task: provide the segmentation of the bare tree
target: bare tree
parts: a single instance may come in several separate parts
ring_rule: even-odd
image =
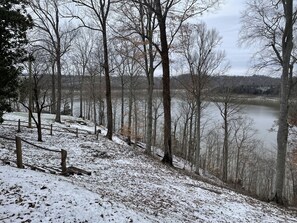
[[[186,59],[189,68],[190,80],[185,80],[182,84],[195,100],[196,106],[196,131],[195,168],[196,166],[195,172],[199,174],[200,163],[201,137],[201,123],[202,111],[205,107],[206,104],[204,104],[207,86],[211,76],[216,75],[224,74],[227,70],[229,66],[225,61],[226,60],[224,51],[222,51],[215,49],[221,44],[221,38],[216,30],[207,30],[205,23],[195,25],[185,24],[181,29],[181,37],[180,35],[181,49],[182,53]]]
[[[116,35],[128,40],[141,52],[141,57],[136,59],[143,68],[145,72],[147,79],[147,106],[146,121],[147,119],[146,128],[146,151],[149,155],[151,152],[153,128],[153,101],[154,79],[154,73],[156,69],[160,64],[160,61],[157,62],[157,52],[154,48],[153,44],[153,40],[156,35],[157,30],[156,17],[151,8],[145,7],[142,1],[137,2],[131,1],[122,1],[122,4],[119,5],[119,11],[121,15],[119,19],[121,25],[120,31]]]
[[[44,109],[50,106],[47,101],[49,86],[47,83],[48,79],[48,75],[46,73],[49,67],[46,61],[46,57],[44,57],[40,51],[35,51],[34,55],[36,58],[32,63],[30,68],[32,73],[32,80],[31,78],[27,81],[24,82],[21,91],[21,96],[19,102],[27,109],[37,128],[38,141],[42,141],[42,123],[41,114]],[[34,106],[32,106],[28,103],[26,103],[26,97],[28,94],[32,94],[32,98]],[[35,110],[37,117],[33,114]],[[30,98],[29,101],[30,102]]]
[[[187,0],[183,1],[179,0],[158,0],[154,1],[144,0],[132,0],[135,2],[140,4],[148,9],[153,12],[156,17],[158,23],[159,31],[159,44],[153,44],[156,48],[160,55],[162,63],[162,73],[163,96],[164,118],[164,156],[162,160],[165,163],[172,165],[171,130],[171,105],[170,82],[170,69],[169,50],[176,35],[182,24],[188,19],[199,13],[201,13],[216,5],[216,4],[220,2],[219,0],[211,0],[207,1],[193,0]]]
[[[76,34],[75,29],[68,25],[70,23],[64,23],[62,14],[61,9],[64,3],[62,0],[42,1],[36,0],[32,0],[29,4],[34,15],[33,18],[35,17],[35,27],[37,32],[35,36],[34,45],[38,45],[50,54],[54,60],[56,66],[57,72],[57,87],[58,91],[57,97],[56,116],[55,120],[58,122],[61,122],[61,113],[62,87],[61,83],[62,77],[62,69],[61,60],[63,56],[69,49],[74,38]],[[40,43],[46,43],[44,44],[38,44]]]
[[[104,61],[102,65],[104,69],[105,76],[106,92],[107,116],[107,132],[106,137],[112,141],[113,129],[113,119],[112,108],[111,95],[110,72],[109,59],[108,40],[108,36],[107,23],[111,5],[113,1],[111,0],[87,0],[85,1],[81,0],[71,0],[79,6],[86,8],[85,15],[89,19],[85,20],[79,16],[73,16],[78,19],[82,22],[84,28],[85,27],[94,30],[100,31],[102,35],[102,41],[104,56]],[[90,24],[89,20],[90,21],[94,24]]]
[[[79,87],[79,99],[80,103],[79,110],[79,117],[83,118],[83,93],[84,81],[86,74],[88,64],[89,66],[90,58],[95,48],[94,44],[95,40],[93,33],[89,30],[81,29],[80,35],[79,36],[75,41],[75,46],[71,58],[77,74],[79,75],[79,82],[80,80]]]
[[[253,121],[243,115],[244,116],[240,116],[231,123],[232,135],[234,147],[234,161],[235,165],[231,168],[235,169],[235,173],[233,177],[233,181],[234,181],[236,188],[238,185],[242,185],[242,175],[243,169],[245,166],[245,162],[246,162],[251,159],[250,156],[254,151],[253,151],[255,147],[254,145],[260,145],[259,141],[255,139],[256,130],[253,129]]]
[[[124,133],[124,129],[125,109],[125,88],[128,83],[127,76],[127,71],[126,67],[128,64],[128,57],[129,56],[124,53],[129,49],[126,49],[127,45],[127,41],[125,39],[119,38],[120,39],[116,38],[113,39],[114,51],[111,56],[113,57],[113,62],[115,66],[114,71],[115,69],[116,74],[120,77],[121,99],[121,111],[120,130],[122,135]]]
[[[231,90],[229,87],[223,87],[223,91],[219,92],[220,98],[215,100],[215,104],[219,110],[221,116],[223,120],[223,125],[222,127],[224,131],[223,147],[222,164],[222,180],[227,183],[228,177],[229,147],[230,137],[231,127],[231,123],[233,120],[238,118],[238,114],[239,112],[242,108],[242,106],[234,96],[232,95]]]
[[[297,10],[293,8],[293,0],[275,0],[271,1],[259,0],[248,2],[246,10],[242,17],[242,24],[241,41],[250,44],[256,43],[262,46],[257,53],[260,63],[259,68],[267,67],[267,66],[281,72],[280,114],[278,122],[277,141],[277,161],[274,199],[277,203],[284,204],[284,195],[283,191],[284,185],[287,150],[288,134],[288,118],[289,102],[293,71],[293,67],[296,62],[296,57],[292,56],[293,48],[293,31],[296,19]]]
[[[131,145],[132,123],[132,117],[133,101],[135,105],[135,90],[138,83],[137,80],[141,71],[141,67],[139,62],[140,53],[137,48],[133,47],[133,45],[130,41],[124,40],[123,39],[121,47],[117,51],[122,57],[122,59],[125,58],[124,61],[124,70],[123,70],[126,75],[125,76],[121,76],[122,81],[124,81],[125,77],[127,77],[128,91],[128,121],[127,130],[128,144]],[[123,85],[122,88],[123,90]],[[123,91],[122,94],[123,96]]]

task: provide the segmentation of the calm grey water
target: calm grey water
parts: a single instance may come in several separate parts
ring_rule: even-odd
[[[278,118],[278,114],[279,112],[277,108],[267,106],[259,105],[243,105],[243,107],[239,114],[252,120],[253,120],[253,124],[252,128],[256,130],[256,133],[255,137],[260,140],[264,143],[264,147],[271,151],[275,151],[276,143],[276,133],[277,127],[276,129],[275,123]],[[208,121],[208,129],[223,122],[223,120],[216,105],[213,103],[209,103],[203,112],[203,119]],[[182,101],[178,101],[173,100],[173,111],[179,107],[178,104]]]
[[[278,109],[271,107],[259,105],[244,105],[240,113],[245,117],[249,118],[253,120],[253,124],[252,128],[256,130],[256,134],[255,137],[263,142],[265,148],[271,151],[275,151],[276,143],[276,133],[277,127],[276,129],[275,123],[278,117],[278,113],[279,113]],[[217,107],[212,103],[206,108],[205,113],[212,113],[211,117],[215,123],[223,121],[220,115]]]
[[[262,139],[265,144],[266,147],[275,147],[276,145],[276,132],[277,128],[276,126],[276,122],[278,118],[279,110],[275,108],[264,106],[249,105],[247,106],[246,107],[246,115],[253,119],[254,121],[255,127],[258,131],[259,138]],[[273,131],[270,130],[272,129]]]
[[[256,137],[264,142],[264,147],[271,151],[275,151],[276,143],[276,130],[275,123],[278,117],[279,112],[277,108],[259,105],[245,105],[241,112],[241,114],[253,120],[254,124],[253,123],[253,128],[257,130]],[[205,110],[203,112],[205,121],[208,118],[208,126],[212,126],[223,122],[218,109],[214,103],[209,103]],[[172,115],[174,116],[181,112],[181,104],[180,104],[182,100],[174,98],[172,100]],[[116,106],[112,109],[116,110],[117,117],[120,115],[120,111],[119,100]],[[77,99],[74,104],[75,109],[75,115],[78,116],[78,110],[79,104]],[[158,124],[162,126],[163,119],[161,116],[158,120]],[[140,106],[144,108],[145,106],[143,101]],[[273,127],[274,131],[270,131]]]

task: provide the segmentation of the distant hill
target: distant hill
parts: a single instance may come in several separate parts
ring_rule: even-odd
[[[272,95],[274,96],[279,94],[280,78],[276,78],[265,76],[254,75],[252,76],[215,76],[210,78],[210,83],[209,85],[212,90],[219,92],[226,87],[230,88],[233,93],[240,94],[257,94]],[[180,75],[173,78],[172,83],[172,88],[180,89],[184,88],[182,83],[185,83],[191,80],[189,75]]]
[[[267,76],[254,75],[252,76],[214,76],[210,78],[210,83],[209,87],[213,90],[220,91],[220,89],[227,88],[225,87],[231,88],[233,93],[242,94],[259,94],[270,95],[274,96],[279,94],[280,78],[276,78]],[[62,77],[62,81],[63,89],[73,89],[78,90],[81,77],[77,75],[66,75]],[[187,83],[191,82],[191,78],[189,74],[184,74],[180,75],[171,77],[171,89],[184,89],[184,84],[182,83]],[[112,90],[120,90],[123,82],[126,90],[129,86],[130,77],[128,75],[123,77],[121,81],[121,77],[117,75],[112,75],[111,80]],[[105,88],[105,80],[103,74],[101,77],[101,80],[99,76],[91,77],[85,75],[84,82],[87,87],[91,83]],[[136,89],[142,90],[146,89],[147,85],[147,78],[144,76],[140,76],[134,77],[132,79],[133,84]],[[154,89],[162,89],[162,77],[155,77],[154,82]],[[49,84],[47,87],[50,87],[52,78],[51,75],[46,74],[42,77],[46,79]],[[20,78],[27,78],[29,75],[24,75]]]

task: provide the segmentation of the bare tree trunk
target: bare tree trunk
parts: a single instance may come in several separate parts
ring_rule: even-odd
[[[172,147],[171,142],[172,144],[171,135],[171,103],[170,86],[170,82],[169,51],[167,38],[166,25],[166,16],[162,16],[162,10],[160,0],[155,2],[156,6],[156,11],[160,34],[161,50],[162,69],[163,73],[162,79],[163,91],[163,98],[164,120],[164,156],[162,162],[167,164],[173,166],[172,159]]]
[[[282,72],[281,81],[280,104],[280,111],[278,124],[277,141],[277,160],[276,173],[275,190],[275,199],[277,203],[284,204],[284,199],[283,192],[285,176],[286,159],[288,135],[288,126],[287,119],[288,121],[289,95],[289,85],[290,63],[291,55],[293,47],[293,0],[283,0],[283,5],[286,23],[282,39]]]
[[[62,88],[61,84],[62,80],[61,62],[60,52],[57,52],[57,59],[56,63],[57,67],[57,89],[58,87],[57,95],[57,99],[56,116],[55,121],[57,122],[61,122],[61,108],[62,92]]]
[[[132,78],[130,79],[129,94],[128,111],[128,145],[131,145],[131,138],[132,130],[131,132],[132,128],[132,110],[133,100],[132,95],[133,97],[132,92]]]
[[[134,149],[137,145],[138,139],[138,113],[136,99],[135,94],[133,98],[134,98]]]
[[[83,116],[83,94],[84,78],[84,70],[82,76],[80,76],[80,82],[79,97],[80,104],[79,107],[79,117],[82,118]]]
[[[111,93],[111,89],[109,69],[108,52],[107,39],[106,20],[103,24],[103,29],[102,34],[103,38],[104,54],[104,66],[105,76],[106,90],[106,94],[107,114],[107,132],[106,137],[111,140],[112,140],[113,130],[113,121],[112,108]]]
[[[156,146],[156,142],[157,130],[157,119],[158,119],[157,115],[157,111],[155,108],[154,115],[154,121],[153,125],[154,123],[153,134],[153,146]]]
[[[162,55],[163,79],[163,96],[164,118],[164,156],[162,160],[162,162],[166,163],[172,166],[173,165],[172,160],[172,147],[171,142],[172,144],[171,135],[171,106],[170,85],[170,70],[169,65],[168,48],[166,36],[166,34],[165,25],[163,28],[159,28],[164,31],[163,32],[161,31],[162,46]],[[165,35],[165,39],[164,37],[162,38],[163,35]]]
[[[147,56],[149,57],[145,56],[146,71],[148,83],[147,92],[148,93],[147,98],[147,118],[146,139],[146,153],[150,154],[151,152],[152,141],[153,121],[153,98],[154,76],[154,63],[153,42],[153,33],[154,28],[152,23],[154,23],[153,14],[151,8],[147,8],[147,27],[149,28],[145,28],[143,22],[142,25],[142,34],[146,34],[142,36],[142,41],[145,43],[145,35],[147,36],[147,37],[149,41],[148,49],[146,45],[146,44],[143,45],[145,55],[149,55]],[[140,5],[141,6],[140,11],[141,17],[143,17],[143,6],[141,2]]]
[[[31,56],[30,54],[29,63],[29,103],[28,108],[29,106],[28,113],[28,127],[31,128],[32,128],[32,118],[30,113],[30,109],[32,112],[32,98],[33,100],[32,95],[32,63]]]
[[[122,132],[123,131],[124,125],[124,79],[123,81],[124,77],[125,76],[121,75],[121,124],[120,128]]]
[[[147,100],[147,119],[146,138],[146,151],[149,155],[151,153],[152,141],[153,123],[153,88],[154,84],[153,63],[153,58],[150,58],[150,67],[148,81],[148,86],[147,93],[148,91]],[[152,50],[151,48],[150,50]]]
[[[196,101],[197,110],[196,115],[197,113],[197,126],[196,133],[197,141],[195,155],[195,163],[196,167],[195,169],[195,173],[199,175],[200,161],[200,156],[201,138],[201,108],[200,93]]]
[[[239,180],[239,166],[240,160],[241,146],[237,148],[236,161],[236,168],[235,177],[235,181],[236,185],[238,184]]]
[[[228,106],[226,102],[224,104],[224,134],[223,151],[223,165],[222,169],[223,171],[222,178],[224,182],[227,182],[228,178],[228,146],[229,148],[228,141],[229,140],[228,133],[229,133],[228,128],[228,115],[227,106]]]
[[[96,135],[97,129],[97,119],[96,104],[96,97],[94,96],[93,102],[93,106],[94,120],[94,132]]]
[[[42,139],[42,133],[41,118],[41,111],[38,111],[37,114],[38,122],[37,126],[38,134],[38,141],[40,141],[41,143]]]
[[[73,114],[74,106],[74,89],[73,91],[74,87],[73,89],[74,86],[72,86],[71,92],[70,107],[71,111],[70,115],[73,116],[74,112]]]
[[[56,112],[56,86],[55,82],[56,84],[55,75],[55,62],[53,62],[52,65],[52,88],[51,92],[52,100],[51,104],[52,102],[51,109],[51,114],[55,114]]]

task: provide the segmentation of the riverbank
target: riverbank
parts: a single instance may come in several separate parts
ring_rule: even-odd
[[[234,94],[233,93],[230,97],[232,98],[231,102],[246,105],[258,105],[270,107],[279,109],[279,98],[276,96],[253,95]],[[218,95],[212,94],[206,96],[205,101],[219,102],[223,102],[224,100],[223,96],[219,94]],[[189,93],[183,90],[173,90],[172,93],[172,97],[176,97],[182,99]]]
[[[234,100],[240,102],[241,104],[252,105],[259,105],[271,107],[275,108],[279,108],[279,99],[278,97],[266,96],[262,96],[244,95],[237,95],[233,96],[238,98]]]

